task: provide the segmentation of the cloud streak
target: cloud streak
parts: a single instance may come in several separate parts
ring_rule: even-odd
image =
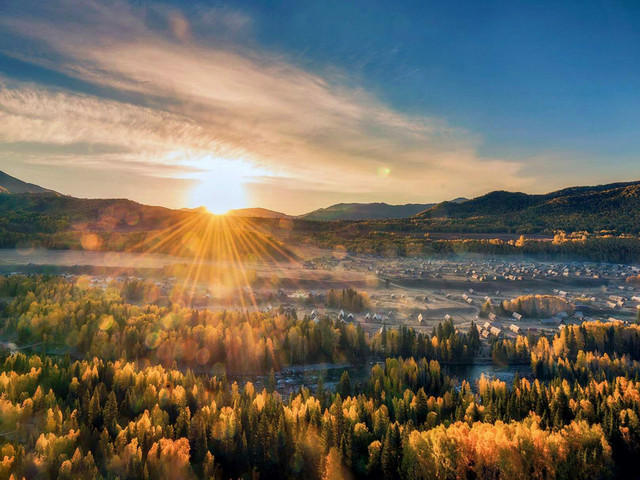
[[[342,192],[341,201],[352,195],[395,202],[426,201],[481,192],[491,188],[528,188],[535,178],[522,175],[521,163],[481,157],[476,153],[480,140],[470,133],[427,115],[410,115],[397,111],[371,93],[349,84],[346,74],[307,71],[295,65],[284,56],[266,52],[254,46],[198,36],[204,21],[235,31],[246,29],[251,21],[238,12],[212,10],[199,21],[169,9],[145,9],[125,3],[63,0],[55,5],[27,0],[10,3],[0,21],[0,26],[47,53],[35,56],[18,50],[7,52],[122,94],[122,98],[136,98],[136,103],[9,81],[0,87],[0,140],[6,143],[38,141],[53,144],[92,143],[124,147],[127,163],[139,158],[143,165],[166,164],[215,169],[215,157],[244,160],[273,176],[261,176],[253,181],[279,185],[284,179],[303,191]],[[253,201],[290,212],[296,209],[279,203],[261,188]],[[296,208],[318,207],[311,198],[304,198]]]

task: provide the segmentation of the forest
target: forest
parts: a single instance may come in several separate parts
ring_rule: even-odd
[[[429,336],[406,327],[386,328],[370,337],[357,326],[325,318],[315,321],[288,311],[264,313],[196,311],[175,306],[159,307],[139,297],[146,289],[116,282],[103,290],[56,277],[14,276],[0,279],[0,338],[15,340],[19,344],[36,344],[29,353],[2,353],[0,361],[0,479],[19,478],[341,478],[484,478],[631,478],[640,443],[640,325],[592,323],[567,327],[554,336],[521,336],[515,341],[495,339],[491,348],[495,362],[531,362],[533,374],[529,379],[516,376],[512,384],[482,377],[475,385],[446,374],[447,363],[474,358],[480,346],[476,327],[467,334],[457,332],[451,321],[441,322]],[[241,385],[226,378],[234,372],[263,372],[318,361],[355,361],[372,357],[380,359],[363,382],[353,382],[345,370],[335,390],[325,388],[321,377],[314,391],[303,387],[283,398],[270,383],[260,391],[250,381]]]
[[[290,365],[326,362],[334,363],[363,362],[371,355],[412,356],[436,360],[471,359],[478,347],[479,339],[476,328],[469,335],[456,332],[451,320],[442,323],[431,337],[402,326],[398,329],[384,329],[370,337],[360,325],[324,318],[298,318],[295,310],[281,308],[272,312],[222,311],[197,310],[178,306],[176,302],[167,307],[145,302],[156,298],[153,284],[136,282],[112,283],[106,290],[88,285],[82,276],[74,283],[59,277],[30,276],[0,277],[0,298],[13,298],[0,303],[0,314],[3,318],[0,334],[21,344],[39,343],[46,351],[113,360],[145,361],[170,366],[174,364],[198,370],[224,365],[227,373],[244,374],[269,372]],[[351,302],[362,301],[363,296],[353,290],[346,290],[339,296]]]
[[[510,317],[514,313],[518,313],[529,318],[549,318],[561,313],[573,314],[575,307],[572,302],[562,297],[554,295],[525,295],[509,300],[505,300],[494,306],[491,301],[487,301],[483,304],[479,315],[486,318],[491,313],[498,315]]]
[[[485,239],[464,239],[458,238],[444,239],[436,239],[425,233],[384,231],[371,229],[363,224],[343,228],[326,229],[321,232],[310,231],[296,232],[291,236],[301,243],[307,243],[331,249],[340,248],[355,254],[367,254],[388,257],[453,257],[470,253],[477,254],[509,256],[523,256],[542,260],[565,261],[587,261],[611,263],[633,263],[640,255],[640,237],[625,236],[601,235],[589,236],[578,233],[568,235],[563,232],[558,232],[554,239],[544,240],[522,236],[517,240],[503,240],[487,234]]]

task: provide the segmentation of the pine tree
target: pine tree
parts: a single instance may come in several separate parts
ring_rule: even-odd
[[[428,412],[428,400],[423,388],[420,388],[416,396],[416,417],[418,425],[422,425],[426,420]]]
[[[337,391],[341,397],[346,398],[351,396],[351,385],[349,373],[346,369],[342,374],[339,383],[337,387]]]
[[[276,384],[275,373],[273,368],[271,368],[267,382],[267,389],[269,393],[273,393],[274,392],[276,388]]]
[[[112,390],[108,395],[103,412],[104,422],[104,427],[108,429],[108,430],[111,435],[115,435],[117,433],[116,430],[118,411],[117,399],[114,392]]]
[[[383,478],[389,480],[396,479],[399,475],[398,470],[401,460],[399,426],[396,424],[388,427],[383,443],[381,455],[381,467]]]
[[[324,383],[322,374],[320,374],[318,378],[317,386],[316,388],[315,397],[319,400],[321,409],[323,409],[325,404],[325,394]]]

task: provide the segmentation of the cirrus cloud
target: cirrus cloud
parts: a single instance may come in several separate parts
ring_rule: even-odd
[[[238,159],[255,166],[255,177],[247,180],[248,185],[261,184],[254,192],[254,203],[294,213],[320,206],[311,193],[322,192],[322,202],[333,194],[337,202],[354,198],[393,202],[428,201],[479,193],[491,188],[528,188],[536,179],[523,175],[523,165],[514,161],[480,157],[476,151],[481,139],[436,117],[401,113],[370,92],[349,84],[348,75],[327,70],[309,71],[297,66],[283,55],[266,52],[248,42],[198,36],[201,21],[238,31],[251,22],[238,12],[212,9],[195,19],[169,8],[141,7],[122,2],[64,0],[55,4],[26,0],[7,4],[0,25],[36,50],[7,48],[4,52],[103,88],[109,95],[92,94],[11,80],[0,86],[0,141],[57,144],[91,143],[122,148],[123,162],[137,162],[150,170],[163,165],[190,168],[216,169],[215,158]],[[294,206],[281,204],[264,185],[276,188],[286,182],[294,186],[301,200]],[[115,154],[109,154],[104,166],[113,166]],[[86,161],[78,154],[76,162]]]

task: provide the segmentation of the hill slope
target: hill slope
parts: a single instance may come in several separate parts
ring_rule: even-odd
[[[419,223],[451,231],[506,231],[539,232],[560,229],[571,231],[587,230],[591,232],[603,230],[612,230],[622,233],[640,233],[640,182],[630,182],[595,186],[573,187],[541,195],[531,195],[517,192],[495,191],[460,204],[449,202],[443,202],[415,216],[415,220]]]
[[[144,205],[125,199],[81,199],[54,193],[20,193],[16,194],[0,194],[0,248],[10,248],[20,246],[32,246],[59,249],[77,249],[165,253],[185,257],[194,257],[202,259],[231,259],[236,261],[249,256],[269,260],[288,260],[294,257],[285,246],[257,224],[270,219],[242,219],[235,217],[216,217],[201,209],[179,210]]]
[[[384,203],[340,203],[324,208],[319,209],[300,216],[299,218],[307,220],[324,221],[351,220],[384,219],[404,218],[409,217],[435,206],[435,204],[417,204],[391,205]]]
[[[279,212],[263,208],[244,208],[242,209],[237,209],[231,210],[225,214],[227,215],[236,217],[255,218],[290,218],[290,216],[286,214]]]
[[[12,176],[0,171],[0,193],[11,194],[34,193],[56,193],[51,190],[30,183],[24,182]]]

